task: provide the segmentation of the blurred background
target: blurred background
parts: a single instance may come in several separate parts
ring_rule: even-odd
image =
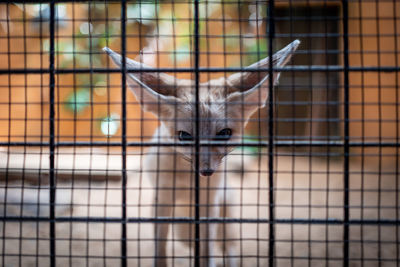
[[[287,140],[299,139],[312,140],[343,140],[343,76],[341,71],[306,71],[284,72],[276,92],[276,138]],[[105,141],[120,140],[121,87],[119,74],[85,73],[56,74],[56,140],[61,141]],[[204,67],[244,67],[268,55],[267,22],[267,2],[248,2],[200,1],[200,64]],[[155,67],[168,67],[175,68],[193,66],[193,6],[189,3],[179,3],[161,2],[130,2],[127,7],[127,56]],[[105,45],[120,53],[121,41],[120,5],[116,3],[89,2],[91,3],[57,4],[56,22],[56,69],[97,68],[113,67],[101,50]],[[275,8],[275,28],[274,51],[295,39],[300,39],[302,43],[292,64],[310,66],[343,66],[341,7],[337,1],[286,2],[278,1]],[[399,131],[397,108],[398,99],[396,72],[364,71],[350,71],[350,137],[352,141],[395,141]],[[2,76],[0,82],[0,141],[42,141],[48,139],[49,92],[47,75],[38,73],[26,75],[11,74]],[[44,3],[40,4],[0,4],[0,69],[48,69],[49,39],[49,5]],[[372,67],[395,66],[398,59],[398,9],[393,9],[392,2],[349,1],[349,52],[350,66]],[[149,114],[143,113],[132,95],[128,92],[128,141],[147,140],[159,123]],[[255,115],[255,122],[249,125],[247,133],[253,139],[266,139],[268,131],[268,115],[266,109]],[[230,74],[210,72],[201,74],[202,81]],[[176,77],[190,78],[190,74],[175,72]]]
[[[290,64],[304,69],[283,72],[275,92],[274,138],[278,141],[338,141],[338,146],[288,146],[274,148],[275,208],[277,219],[326,220],[326,224],[276,224],[276,262],[282,266],[310,264],[340,266],[342,262],[343,224],[329,224],[329,220],[343,220],[344,194],[349,194],[350,220],[372,220],[370,224],[355,223],[350,226],[350,262],[356,266],[373,266],[399,263],[400,230],[394,222],[399,221],[399,135],[400,131],[399,116],[400,4],[396,1],[348,0],[348,26],[349,86],[349,140],[352,144],[349,155],[343,154],[344,128],[344,55],[343,10],[342,1],[291,1],[277,0],[275,4],[274,17],[275,25],[274,52],[297,38],[301,44]],[[95,69],[115,68],[101,49],[106,46],[121,54],[121,5],[117,2],[80,2],[56,4],[55,57],[55,142],[72,142],[71,147],[56,147],[57,215],[75,218],[118,218],[121,214],[121,146],[110,147],[106,143],[121,142],[121,74],[100,72]],[[5,216],[49,216],[49,148],[39,144],[49,142],[49,60],[50,38],[49,28],[50,10],[49,4],[0,3],[0,212]],[[244,67],[268,56],[268,1],[209,1],[199,2],[200,67]],[[182,68],[193,66],[194,14],[193,3],[189,1],[127,1],[126,56],[153,67]],[[105,222],[68,222],[57,222],[57,260],[60,265],[117,266],[120,261],[121,224]],[[269,195],[267,148],[245,147],[235,151],[228,161],[227,190],[236,197],[232,203],[235,218],[268,219]],[[1,266],[49,266],[49,221],[17,221],[0,221]],[[128,149],[128,217],[149,217],[153,191],[142,170],[145,147],[131,145]],[[268,224],[237,224],[244,266],[267,266]],[[127,142],[149,141],[159,122],[152,114],[143,112],[134,96],[127,92]],[[128,228],[128,248],[131,266],[152,264],[152,224],[129,223]],[[268,111],[266,107],[254,115],[246,130],[245,141],[268,140]],[[177,255],[176,265],[189,266],[185,259],[193,255],[179,247],[176,237],[171,236],[171,255]],[[202,72],[199,77],[203,81],[232,74],[228,72]],[[79,147],[72,144],[85,141],[104,142],[102,146]],[[193,74],[176,70],[168,74],[181,78],[193,78]],[[348,174],[350,188],[344,188],[344,178]],[[344,167],[345,156],[350,158],[349,170]],[[379,220],[386,220],[386,224],[378,224]]]

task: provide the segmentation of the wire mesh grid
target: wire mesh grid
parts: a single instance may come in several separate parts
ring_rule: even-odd
[[[317,264],[323,266],[399,266],[399,261],[399,63],[399,4],[396,0],[302,1],[122,1],[115,1],[3,1],[0,5],[0,204],[1,266],[167,266],[293,266]]]

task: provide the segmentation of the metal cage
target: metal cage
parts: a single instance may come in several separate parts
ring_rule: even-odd
[[[102,266],[151,266],[157,242],[168,241],[167,260],[170,266],[201,266],[201,225],[216,224],[225,229],[214,237],[224,250],[227,241],[236,242],[236,251],[232,256],[240,266],[297,266],[301,264],[356,266],[399,266],[399,200],[399,72],[400,4],[395,0],[229,1],[120,1],[3,1],[0,5],[0,206],[1,266],[8,266]],[[268,73],[269,80],[267,105],[252,116],[242,138],[234,143],[237,147],[224,163],[223,207],[231,207],[233,214],[216,217],[200,217],[200,190],[216,190],[202,187],[199,171],[200,131],[200,88],[205,81],[244,72]],[[196,133],[189,144],[150,139],[159,122],[154,116],[141,110],[140,104],[129,91],[127,83],[128,75],[142,72],[163,73],[193,81]],[[157,190],[172,190],[174,195],[180,194],[179,184],[172,188],[153,187],[147,183],[144,157],[150,147],[174,147],[189,146],[194,150],[191,193],[195,204],[176,204],[191,210],[191,216],[153,216],[151,209],[173,204],[153,202],[150,196]],[[274,53],[296,38],[302,42],[287,67],[277,68],[270,62],[266,68],[245,68],[251,64]],[[116,68],[101,49],[105,45],[122,54],[121,68]],[[152,228],[156,224],[171,224],[167,240],[156,240]],[[229,266],[229,258],[217,249],[212,255],[218,265]],[[147,69],[133,69],[128,66],[125,57],[153,66]],[[188,236],[185,240],[178,236],[177,225],[185,225]],[[273,87],[273,73],[281,71],[280,83]],[[236,237],[227,236],[226,227],[232,227]],[[210,145],[224,147],[227,143],[215,141]],[[192,242],[192,249],[184,245]]]

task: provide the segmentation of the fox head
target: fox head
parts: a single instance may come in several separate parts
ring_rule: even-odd
[[[268,98],[269,86],[269,72],[249,72],[244,71],[233,74],[227,77],[208,81],[199,85],[199,115],[198,119],[200,144],[216,140],[226,142],[226,146],[214,146],[208,145],[200,146],[199,156],[200,172],[201,176],[211,176],[221,163],[223,158],[235,147],[228,143],[240,141],[245,127],[251,115],[264,106]],[[196,120],[196,99],[195,82],[192,80],[178,79],[165,73],[149,71],[150,67],[126,57],[126,69],[139,69],[140,72],[127,73],[127,84],[145,111],[153,112],[159,119],[166,132],[166,136],[160,136],[162,141],[183,142],[194,141]],[[296,40],[273,55],[272,63],[274,68],[281,68],[287,64],[301,41]],[[194,146],[177,146],[173,148],[186,160],[194,163]],[[121,56],[105,46],[104,50],[118,67],[122,67]],[[269,64],[268,57],[249,66],[248,68],[268,68]],[[280,73],[274,71],[273,81],[274,85],[278,82]]]

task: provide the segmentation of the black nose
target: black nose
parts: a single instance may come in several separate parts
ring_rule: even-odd
[[[214,170],[212,169],[203,169],[205,170],[201,170],[200,173],[202,176],[211,176],[214,172]]]

